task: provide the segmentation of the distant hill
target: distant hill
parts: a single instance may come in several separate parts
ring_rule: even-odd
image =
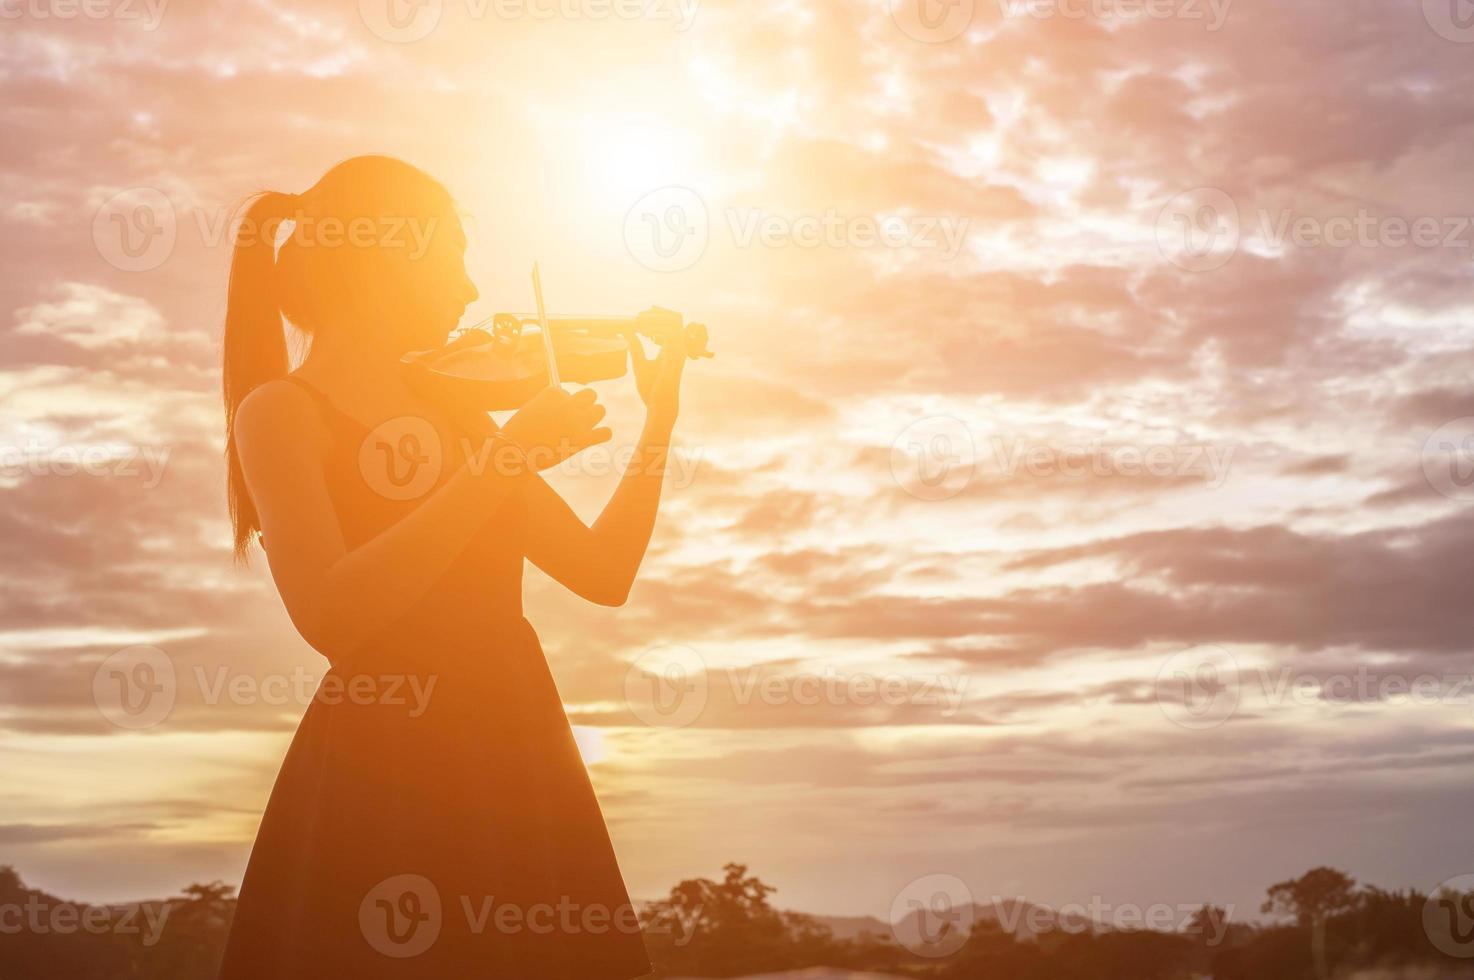
[[[836,939],[851,940],[865,934],[879,937],[892,935],[890,925],[873,916],[830,916],[814,915],[813,919],[822,925],[829,928]]]

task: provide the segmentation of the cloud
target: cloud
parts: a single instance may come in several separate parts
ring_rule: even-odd
[[[668,487],[652,550],[627,608],[594,610],[530,573],[527,603],[576,721],[600,727],[613,750],[593,768],[623,852],[652,876],[717,865],[739,844],[786,868],[838,862],[857,842],[900,863],[975,869],[1066,890],[1086,865],[1144,888],[1171,883],[1130,856],[1149,851],[1224,901],[1284,876],[1306,852],[1357,859],[1395,886],[1461,840],[1468,719],[1434,711],[1410,716],[1385,699],[1277,711],[1253,704],[1213,734],[1175,731],[1156,706],[1151,664],[1184,645],[1223,644],[1314,677],[1384,657],[1396,671],[1460,669],[1474,622],[1465,610],[1474,526],[1465,507],[1429,489],[1417,458],[1429,431],[1473,412],[1469,248],[1274,244],[1265,220],[1474,215],[1468,168],[1474,60],[1431,30],[1415,4],[1235,1],[1218,31],[1199,21],[1015,16],[981,3],[966,38],[931,45],[907,36],[883,4],[785,8],[706,2],[679,38],[669,24],[481,19],[450,3],[442,27],[413,45],[377,39],[352,5],[325,2],[218,9],[171,5],[156,32],[125,23],[29,19],[0,38],[7,139],[0,153],[0,227],[4,235],[0,538],[4,731],[91,757],[125,742],[91,704],[91,671],[121,638],[149,636],[185,669],[228,667],[256,677],[322,663],[293,633],[264,569],[232,570],[224,516],[217,364],[228,240],[217,233],[234,203],[260,187],[303,191],[334,161],[363,151],[397,152],[447,180],[468,212],[472,269],[492,309],[522,307],[531,257],[559,276],[559,307],[622,310],[669,302],[710,323],[718,360],[691,365],[679,435],[702,462],[690,486]],[[56,844],[102,868],[87,842],[142,835],[162,862],[234,878],[298,705],[209,705],[190,694],[149,748],[179,736],[214,775],[174,785],[144,814],[128,786],[95,786],[95,824],[62,834],[43,785],[6,787],[10,837],[27,860],[55,861]],[[741,245],[730,237],[731,208],[773,215],[967,219],[961,250]],[[696,266],[672,276],[639,267],[621,237],[628,208],[654,177],[696,188],[711,213],[710,245]],[[968,698],[947,718],[930,705],[742,701],[736,678],[858,673],[965,677]],[[657,642],[697,647],[713,668],[710,710],[689,731],[649,731],[622,700],[628,663]],[[994,438],[1041,449],[1055,465],[1080,446],[1202,445],[1235,451],[1221,486],[1196,473],[1000,472],[986,456]],[[1242,241],[1227,265],[1201,274],[1177,267],[1156,236],[1161,207],[1178,192],[1218,187],[1235,203]],[[179,242],[159,268],[135,274],[107,265],[94,240],[96,210],[115,192],[155,188],[173,210]],[[975,440],[977,471],[953,498],[922,500],[894,469],[897,437],[918,418],[956,417]],[[612,155],[578,141],[591,120],[692,144],[620,184]],[[818,869],[815,903],[889,902],[838,888]],[[578,479],[570,495],[593,515],[614,482]],[[611,417],[638,426],[634,395],[610,391]],[[162,466],[130,473],[119,460],[147,449]],[[1254,858],[1222,864],[1223,833]],[[64,468],[89,452],[97,472]]]
[[[59,285],[60,298],[17,310],[15,332],[21,335],[56,337],[85,349],[114,348],[162,342],[166,337],[163,319],[159,312],[146,302],[116,293],[99,286],[65,281]]]

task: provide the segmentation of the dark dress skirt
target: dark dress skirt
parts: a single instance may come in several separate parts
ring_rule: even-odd
[[[642,937],[593,791],[536,634],[521,614],[521,499],[513,497],[480,531],[443,580],[400,622],[329,670],[303,719],[277,779],[251,855],[220,972],[220,980],[367,980],[409,978],[627,980],[650,972]],[[402,518],[417,501],[393,500],[360,471],[360,449],[373,435],[300,380],[318,402],[335,439],[328,483],[349,548]]]

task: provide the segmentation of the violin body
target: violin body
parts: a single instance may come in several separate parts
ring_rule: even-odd
[[[486,412],[516,410],[551,382],[543,337],[523,332],[523,326],[537,321],[505,313],[494,316],[490,332],[477,328],[465,329],[445,348],[407,353],[401,361],[415,386],[458,407]],[[630,344],[643,334],[662,344],[681,341],[690,357],[708,357],[705,326],[698,324],[684,325],[680,314],[654,307],[636,317],[555,318],[548,320],[560,381],[584,384],[616,379],[629,371]]]
[[[511,347],[503,347],[487,333],[467,331],[461,338],[470,338],[437,351],[408,355],[410,370],[421,375],[419,379],[458,404],[473,405],[483,411],[511,410],[518,408],[549,383],[549,375],[540,338],[523,336]],[[564,342],[555,341],[560,379],[583,385],[621,377],[628,369],[628,343],[621,339],[571,338]]]

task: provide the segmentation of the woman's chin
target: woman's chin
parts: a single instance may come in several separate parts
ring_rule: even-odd
[[[451,326],[440,329],[427,330],[418,332],[414,335],[407,350],[424,350],[433,349],[445,346],[449,341],[450,336],[456,326],[452,324]]]

